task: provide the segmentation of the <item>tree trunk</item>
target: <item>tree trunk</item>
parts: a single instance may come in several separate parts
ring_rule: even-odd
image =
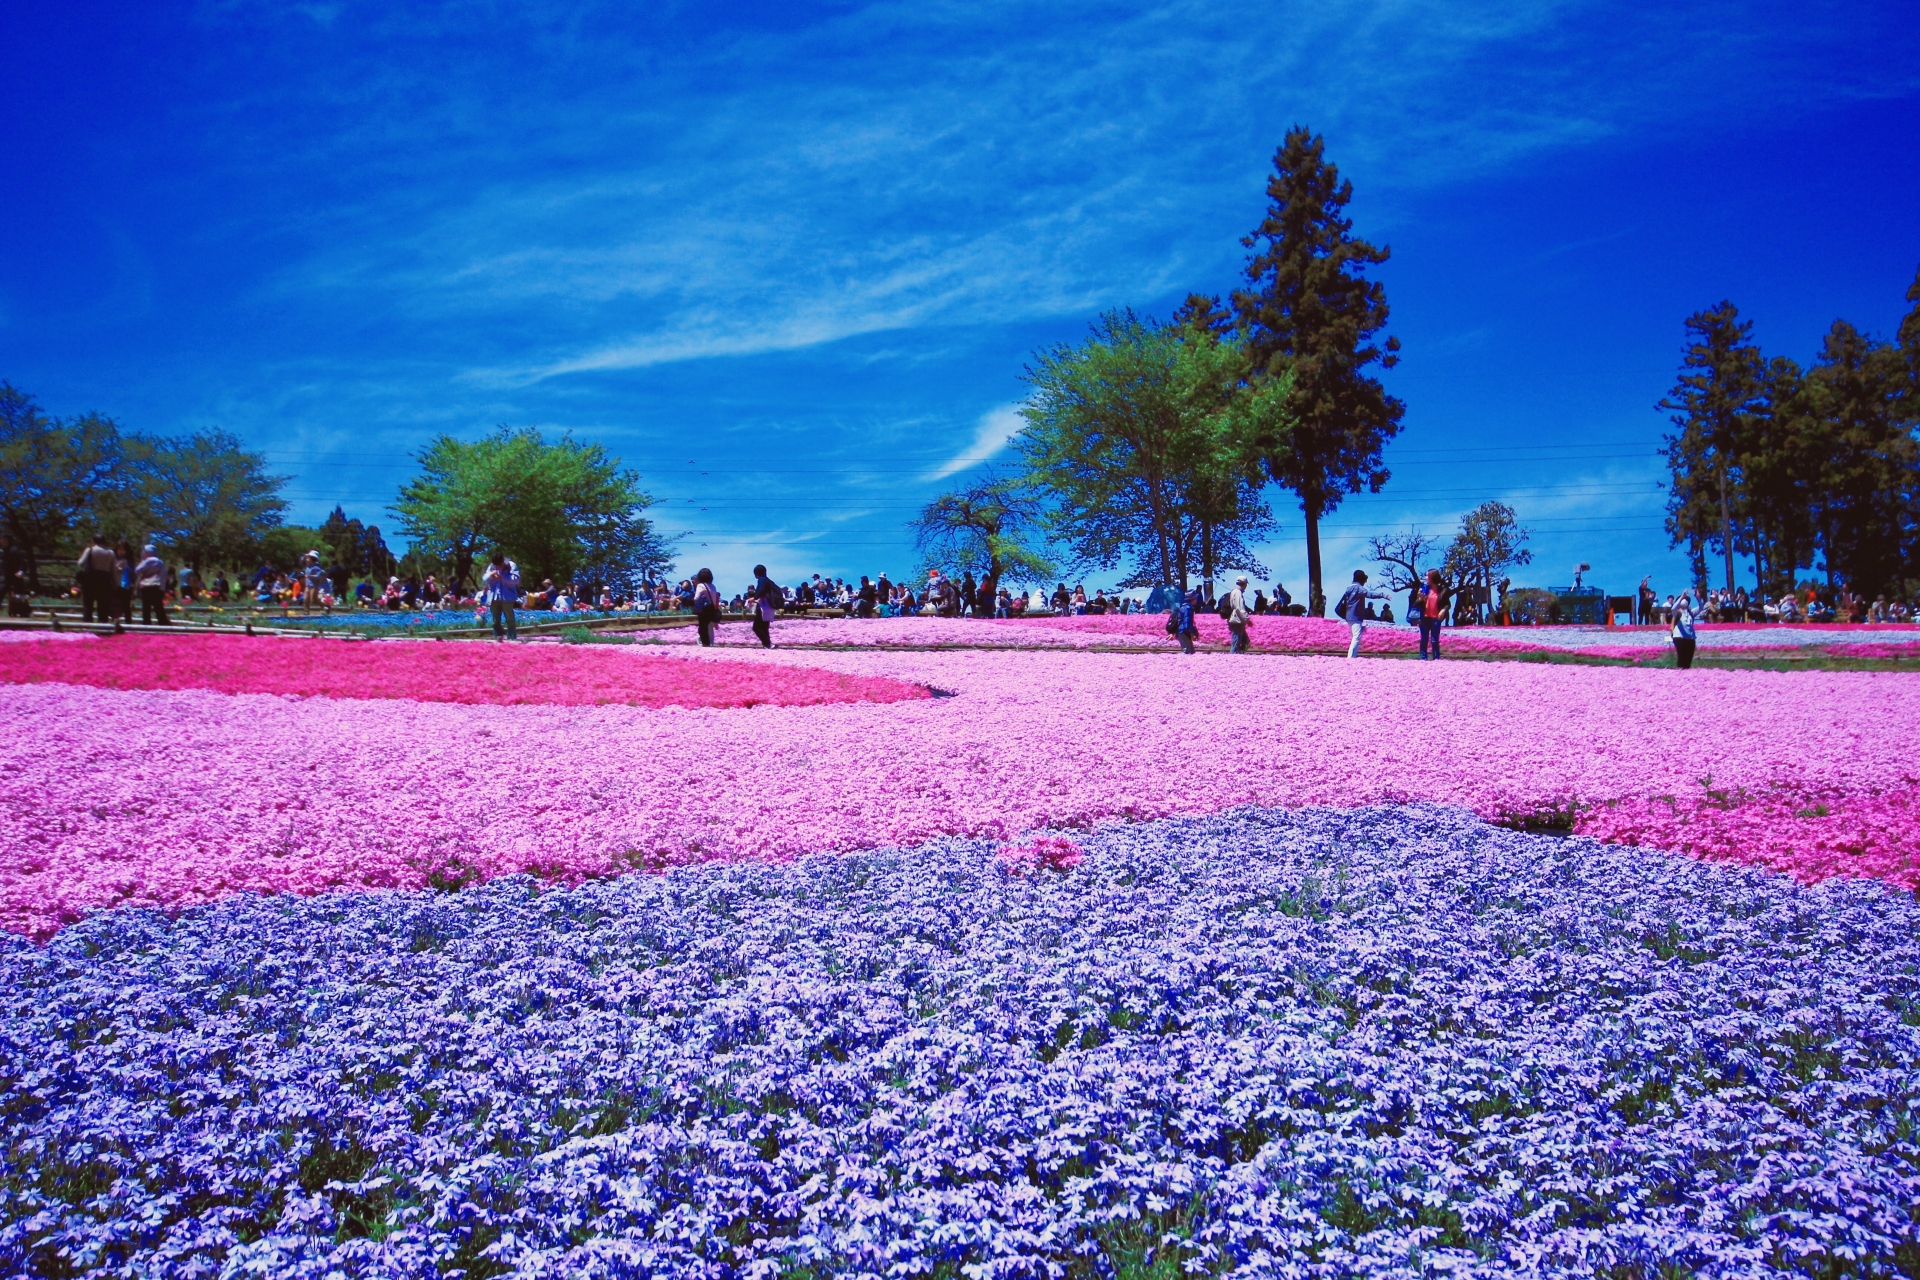
[[[1211,593],[1215,573],[1210,522],[1202,520],[1200,524],[1202,567],[1207,591]]]
[[[1326,605],[1322,582],[1322,565],[1318,532],[1319,509],[1317,500],[1309,500],[1304,504],[1308,573],[1308,599],[1310,611],[1316,616],[1324,617]]]
[[[1722,521],[1722,533],[1725,564],[1725,584],[1727,592],[1731,593],[1735,587],[1734,572],[1734,553],[1731,528],[1730,510],[1727,492],[1726,464],[1722,458],[1719,469],[1719,493]]]

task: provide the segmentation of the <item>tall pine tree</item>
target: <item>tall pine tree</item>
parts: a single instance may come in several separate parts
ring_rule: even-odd
[[[1294,380],[1286,402],[1292,430],[1285,437],[1262,442],[1261,453],[1270,478],[1297,495],[1305,518],[1311,608],[1325,612],[1318,522],[1349,493],[1380,490],[1390,475],[1380,458],[1384,445],[1399,432],[1404,406],[1366,371],[1376,363],[1383,369],[1396,365],[1399,340],[1372,341],[1388,321],[1388,308],[1381,283],[1363,278],[1365,268],[1386,262],[1390,252],[1355,237],[1345,212],[1353,187],[1324,156],[1324,139],[1296,125],[1275,154],[1267,217],[1242,243],[1255,251],[1246,268],[1248,288],[1234,293],[1232,302],[1245,337],[1254,383],[1291,372]]]
[[[1724,557],[1726,589],[1733,590],[1735,542],[1733,512],[1739,483],[1738,462],[1766,392],[1766,366],[1760,351],[1751,341],[1752,322],[1741,321],[1736,306],[1727,300],[1687,318],[1682,370],[1674,388],[1656,407],[1669,411],[1678,432],[1666,440],[1672,478],[1668,525],[1674,544],[1688,540],[1698,561],[1703,542],[1718,541]]]

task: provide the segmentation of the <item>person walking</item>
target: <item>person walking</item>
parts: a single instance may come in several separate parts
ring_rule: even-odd
[[[1230,653],[1248,653],[1251,647],[1249,631],[1252,609],[1246,597],[1246,591],[1249,581],[1243,574],[1235,579],[1235,586],[1228,596],[1228,627],[1232,637]]]
[[[1422,660],[1438,659],[1440,655],[1442,621],[1445,617],[1446,595],[1438,570],[1429,569],[1424,587],[1416,590],[1410,611],[1412,620],[1417,622],[1420,640],[1420,656]]]
[[[1174,595],[1172,608],[1167,609],[1167,634],[1181,642],[1181,652],[1194,652],[1194,641],[1200,638],[1200,628],[1194,624],[1194,608],[1200,607],[1200,591],[1188,591],[1187,595]]]
[[[171,625],[165,606],[165,596],[168,566],[158,557],[154,546],[148,545],[143,548],[143,557],[135,567],[134,580],[141,601],[142,625],[153,625],[156,613],[159,626]]]
[[[1352,582],[1337,603],[1336,612],[1350,626],[1350,642],[1347,654],[1348,660],[1357,657],[1361,648],[1367,603],[1371,599],[1385,600],[1391,598],[1387,592],[1367,587],[1368,577],[1364,570],[1354,570]]]
[[[702,567],[695,575],[693,589],[693,610],[697,624],[699,643],[705,647],[712,647],[715,641],[715,627],[721,616],[720,598],[713,584],[713,575],[710,569]]]
[[[507,559],[503,551],[496,550],[483,575],[482,593],[488,604],[493,633],[497,642],[510,639],[517,642],[517,611],[521,593],[521,579],[516,565]]]
[[[114,615],[124,622],[132,623],[132,602],[135,596],[134,577],[135,559],[128,543],[123,540],[115,543],[115,568],[114,573],[115,595],[113,603]]]
[[[96,532],[78,560],[76,577],[81,590],[83,622],[111,622],[113,610],[115,556],[113,551],[105,545],[102,536]]]
[[[768,576],[764,564],[756,564],[753,569],[755,579],[752,591],[754,611],[753,631],[763,647],[770,650],[773,646],[770,628],[778,610],[782,591]]]
[[[1696,651],[1696,613],[1690,588],[1682,592],[1675,602],[1672,611],[1671,638],[1674,649],[1677,669],[1690,670]]]

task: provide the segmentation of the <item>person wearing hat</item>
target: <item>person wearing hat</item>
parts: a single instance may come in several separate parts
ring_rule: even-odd
[[[1235,587],[1228,595],[1228,626],[1232,637],[1230,649],[1231,653],[1244,653],[1250,651],[1251,645],[1249,631],[1251,609],[1245,592],[1250,581],[1244,574],[1235,578]]]
[[[145,545],[142,558],[134,570],[135,586],[141,600],[142,625],[153,625],[157,613],[158,625],[171,625],[165,606],[165,587],[167,576],[167,564],[159,558],[153,545]]]
[[[319,550],[309,550],[303,558],[302,572],[304,580],[303,602],[309,609],[320,602],[327,586],[326,573],[322,565],[321,556]]]

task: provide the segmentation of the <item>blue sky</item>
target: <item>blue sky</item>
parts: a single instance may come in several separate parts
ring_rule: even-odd
[[[1920,260],[1920,29],[1913,3],[1647,4],[885,5],[703,5],[228,3],[7,5],[0,27],[10,77],[0,119],[9,183],[0,207],[0,374],[61,415],[95,408],[140,431],[233,430],[289,476],[294,519],[315,522],[334,505],[391,528],[385,508],[427,438],[529,423],[601,441],[643,474],[683,555],[733,581],[762,558],[778,578],[910,569],[906,518],[945,483],[998,457],[1034,349],[1080,335],[1099,309],[1126,304],[1163,317],[1188,292],[1234,286],[1273,150],[1289,124],[1309,124],[1354,184],[1357,229],[1394,252],[1383,279],[1406,358],[1388,379],[1409,407],[1385,493],[1351,500],[1326,522],[1329,574],[1356,566],[1366,533],[1415,525],[1440,533],[1483,497],[1505,498],[1533,529],[1537,563],[1516,579],[1558,585],[1585,559],[1605,586],[1680,585],[1683,560],[1664,545],[1657,401],[1672,382],[1688,312],[1731,297],[1769,350],[1807,361],[1835,317],[1890,335]],[[1267,563],[1296,590],[1305,579],[1298,510],[1276,492],[1282,530]]]

